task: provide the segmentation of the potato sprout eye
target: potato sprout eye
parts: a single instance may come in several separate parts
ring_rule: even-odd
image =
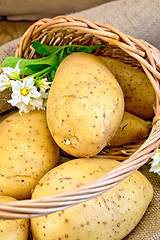
[[[70,140],[68,139],[64,139],[66,145],[70,145]]]

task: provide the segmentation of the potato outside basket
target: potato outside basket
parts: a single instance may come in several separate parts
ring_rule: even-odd
[[[4,203],[0,205],[0,217],[5,219],[14,218],[31,218],[49,214],[61,210],[71,207],[77,204],[94,198],[110,189],[122,181],[147,162],[150,157],[154,155],[160,143],[160,70],[160,51],[148,43],[142,40],[139,40],[121,32],[109,25],[97,22],[93,22],[85,19],[77,18],[73,18],[66,16],[58,16],[52,19],[45,18],[38,21],[31,26],[29,28],[22,37],[21,39],[15,55],[19,57],[27,58],[28,59],[40,57],[31,46],[33,41],[40,42],[49,45],[58,45],[77,44],[86,45],[103,44],[104,48],[95,51],[94,54],[97,55],[107,56],[118,59],[135,67],[141,68],[145,72],[152,84],[156,94],[156,104],[153,109],[155,113],[152,124],[152,128],[149,137],[141,144],[135,147],[136,151],[135,151],[115,168],[101,177],[90,183],[71,190],[60,193],[55,195],[33,200],[26,200],[8,203]],[[107,152],[104,151],[99,157],[107,156]],[[125,145],[123,150],[125,150]],[[113,151],[112,154],[114,158]]]

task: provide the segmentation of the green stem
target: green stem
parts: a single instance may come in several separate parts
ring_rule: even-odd
[[[39,79],[41,79],[51,72],[52,70],[53,69],[49,69],[49,70],[42,75],[41,75]]]
[[[40,76],[42,74],[51,69],[52,66],[49,67],[44,69],[43,70],[32,75],[34,77]]]

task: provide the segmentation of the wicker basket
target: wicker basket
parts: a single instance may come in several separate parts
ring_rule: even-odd
[[[116,58],[126,63],[142,69],[146,74],[150,80],[156,93],[156,104],[154,108],[155,115],[153,119],[153,126],[148,139],[138,146],[138,148],[133,146],[137,150],[132,154],[115,168],[100,178],[91,183],[82,186],[59,194],[39,199],[14,202],[1,204],[0,207],[0,218],[30,218],[45,215],[74,206],[75,205],[93,198],[109,190],[146,163],[150,157],[154,155],[160,143],[160,89],[159,85],[160,77],[160,52],[148,43],[142,40],[138,40],[119,31],[111,26],[97,22],[92,22],[84,19],[76,18],[71,18],[67,16],[59,16],[52,19],[48,19],[46,18],[38,21],[31,26],[29,28],[23,36],[16,51],[16,57],[35,58],[39,57],[31,46],[32,41],[37,41],[45,44],[52,45],[80,44],[82,45],[105,44],[104,50],[96,50],[94,54],[96,55],[109,56],[113,58]],[[102,156],[106,155],[104,151]]]

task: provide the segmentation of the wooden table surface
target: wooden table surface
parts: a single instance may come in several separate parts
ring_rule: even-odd
[[[0,21],[0,45],[4,45],[3,44],[8,42],[19,37],[23,35],[23,34],[33,22],[31,21],[24,22],[14,21]]]
[[[76,12],[94,7],[107,2],[113,1],[115,0],[80,0],[82,1],[76,0],[61,0],[57,1],[49,0],[29,0],[25,1],[17,0],[8,1],[4,0],[0,0],[0,45],[1,45],[10,41],[23,35],[23,34],[33,22],[44,17],[53,17],[58,15],[62,15],[71,13]]]

